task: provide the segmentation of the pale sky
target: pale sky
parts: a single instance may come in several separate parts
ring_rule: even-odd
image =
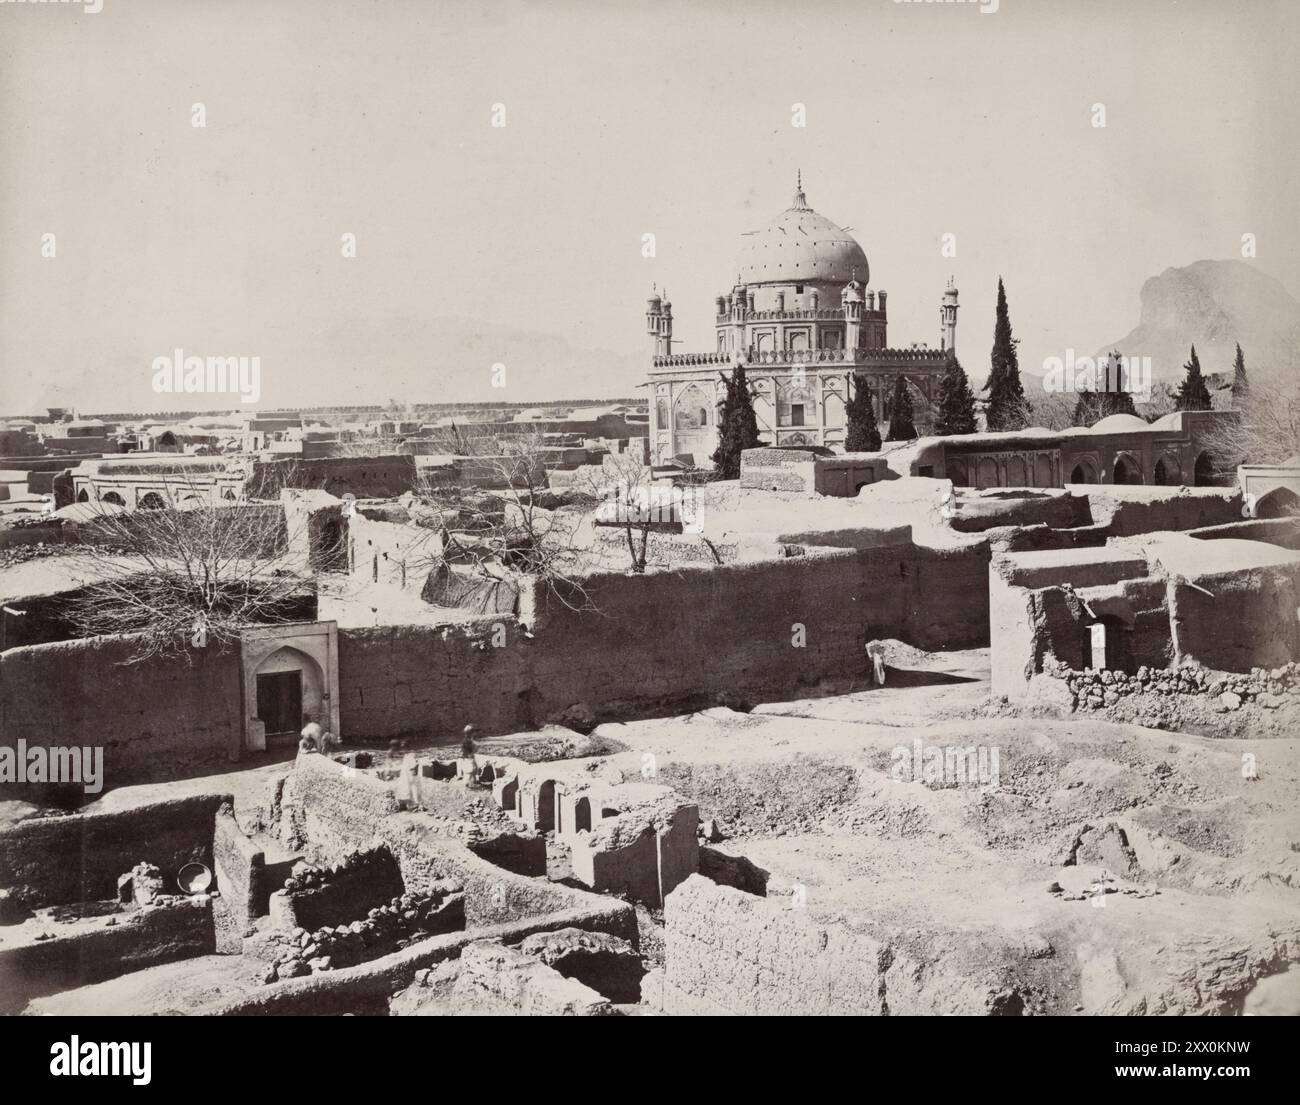
[[[1242,233],[1256,234],[1259,267],[1300,295],[1300,112],[1294,90],[1299,5],[1286,0],[1002,0],[993,14],[972,3],[896,3],[891,0],[431,3],[420,0],[106,0],[96,15],[69,4],[0,4],[0,414],[33,413],[58,400],[86,411],[159,410],[170,404],[151,390],[151,361],[179,347],[194,355],[259,355],[264,406],[573,396],[579,378],[555,359],[534,364],[521,334],[551,335],[575,349],[615,353],[604,395],[634,394],[628,355],[650,354],[642,314],[651,282],[669,289],[679,351],[711,350],[713,298],[734,279],[740,236],[786,208],[800,167],[810,206],[853,231],[871,261],[871,287],[890,292],[890,344],[937,343],[939,297],[950,273],[962,291],[957,351],[976,382],[987,372],[997,277],[1004,276],[1024,367],[1071,347],[1090,353],[1137,325],[1140,286],[1150,275],[1203,258],[1239,258]],[[177,406],[230,410],[229,397],[183,396]],[[490,388],[492,362],[507,363],[509,387]],[[940,256],[942,234],[957,235],[956,259]],[[657,257],[641,257],[641,234],[656,234]],[[356,234],[357,258],[341,257],[342,234]],[[806,105],[806,128],[791,126],[793,103]],[[493,104],[505,104],[506,127],[491,127]],[[190,125],[195,102],[205,105],[207,127]],[[1105,104],[1106,128],[1092,126],[1094,103]],[[55,234],[56,257],[41,257],[45,233]]]

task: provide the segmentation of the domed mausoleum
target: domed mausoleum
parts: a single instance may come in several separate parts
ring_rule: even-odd
[[[651,460],[659,465],[681,457],[706,467],[717,444],[716,412],[724,391],[720,374],[742,359],[756,391],[755,405],[761,433],[767,444],[843,446],[846,428],[845,406],[855,385],[867,387],[883,430],[897,376],[904,376],[911,390],[917,430],[923,434],[932,424],[939,383],[955,342],[958,293],[950,285],[940,303],[941,331],[938,349],[917,344],[905,350],[887,346],[887,292],[871,289],[868,255],[850,232],[809,207],[799,178],[791,205],[760,229],[742,235],[736,284],[714,300],[716,347],[708,352],[676,353],[672,350],[672,305],[656,293],[647,302],[647,328],[655,343],[651,371]]]

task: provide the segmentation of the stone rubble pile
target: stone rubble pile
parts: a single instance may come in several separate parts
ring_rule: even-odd
[[[369,910],[366,918],[337,926],[324,926],[314,931],[297,928],[291,932],[273,934],[270,939],[280,948],[263,978],[264,984],[354,965],[387,954],[423,937],[453,930],[463,925],[463,887],[452,880],[439,880],[431,884],[429,894],[402,894],[385,905]]]

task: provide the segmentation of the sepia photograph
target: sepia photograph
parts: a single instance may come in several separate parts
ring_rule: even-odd
[[[405,1017],[878,1018],[880,1049],[922,1064],[997,1039],[1039,1054],[1017,1069],[1027,1088],[1064,1062],[1094,1084],[1243,1082],[1284,1073],[1300,997],[1300,98],[1300,6],[1289,0],[754,0],[0,0],[0,1013],[19,1035],[12,1070],[49,1089],[70,1077],[189,1089],[202,1054],[182,1018],[201,1017],[222,1054],[265,1046],[266,1018],[319,1018],[301,1031],[316,1078],[330,1049],[419,1048]],[[998,1017],[1034,1018],[1025,1030],[980,1029]]]

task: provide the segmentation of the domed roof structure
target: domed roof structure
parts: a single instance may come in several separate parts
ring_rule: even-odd
[[[792,205],[762,229],[748,233],[743,237],[740,264],[740,281],[748,285],[779,282],[823,281],[843,284],[855,278],[869,284],[869,265],[864,250],[849,233],[809,207],[802,189],[800,177]]]
[[[1150,430],[1150,425],[1142,419],[1133,415],[1118,413],[1104,418],[1089,428],[1089,433],[1096,434],[1121,433]]]

